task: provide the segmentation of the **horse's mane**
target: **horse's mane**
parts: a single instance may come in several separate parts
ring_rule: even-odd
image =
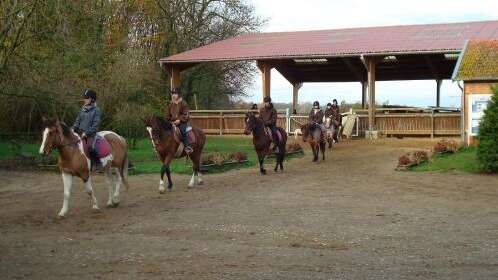
[[[263,126],[263,122],[261,118],[256,116],[256,115],[251,113],[247,116],[250,117],[252,119],[254,119],[256,129],[257,128],[261,128],[259,127]]]
[[[173,127],[170,121],[165,119],[164,117],[156,116],[154,116],[154,117],[162,128],[163,128],[167,131],[171,131],[173,128]]]
[[[69,126],[64,122],[59,122],[60,126],[61,126],[63,135],[66,136],[70,136],[71,134],[71,130]]]

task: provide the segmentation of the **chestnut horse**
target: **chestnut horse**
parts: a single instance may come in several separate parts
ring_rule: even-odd
[[[153,116],[145,120],[146,128],[152,141],[153,148],[157,153],[162,163],[161,172],[161,177],[159,187],[159,191],[162,195],[165,191],[164,184],[164,174],[167,174],[168,184],[168,190],[172,190],[173,184],[171,178],[171,173],[169,165],[174,158],[188,157],[192,162],[193,174],[188,186],[192,187],[203,184],[200,172],[201,160],[201,155],[206,141],[206,137],[203,131],[199,128],[193,127],[191,131],[195,137],[195,143],[192,144],[193,152],[187,156],[183,150],[183,145],[180,140],[179,129],[169,121],[161,117]]]
[[[252,112],[246,113],[246,122],[245,131],[244,131],[246,135],[253,134],[253,143],[258,156],[260,171],[261,174],[266,174],[266,171],[263,166],[265,157],[270,153],[270,147],[272,142],[270,137],[265,131],[265,127],[263,121],[255,116]],[[283,163],[286,153],[286,148],[287,134],[281,127],[277,127],[282,137],[282,141],[278,141],[278,152],[275,153],[276,157],[276,163],[274,171],[277,172],[279,166],[282,171],[283,169]]]
[[[301,126],[302,138],[304,142],[309,142],[313,152],[313,162],[316,162],[318,159],[320,150],[322,154],[322,160],[325,160],[325,143],[324,136],[322,130],[318,124],[312,124],[308,123]]]
[[[76,176],[82,179],[85,185],[85,189],[91,199],[93,209],[99,210],[98,203],[93,191],[91,180],[91,160],[85,155],[81,138],[64,123],[57,120],[48,120],[43,117],[43,134],[42,143],[39,150],[40,154],[48,155],[55,149],[59,150],[58,163],[62,176],[64,187],[64,194],[63,205],[58,215],[61,217],[65,217],[68,211],[68,205],[72,187],[73,177]],[[101,159],[103,168],[107,175],[109,186],[109,196],[107,206],[112,207],[117,207],[119,203],[119,195],[122,182],[128,189],[127,174],[128,164],[127,147],[125,139],[114,132],[108,131],[97,132],[108,141],[111,147],[111,154],[105,158]],[[113,182],[112,168],[116,171],[117,181],[114,189]]]

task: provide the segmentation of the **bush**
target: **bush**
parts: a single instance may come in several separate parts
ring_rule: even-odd
[[[460,146],[457,141],[453,140],[443,139],[436,143],[434,147],[434,151],[438,153],[453,153],[457,151],[460,147]]]
[[[233,161],[235,162],[239,162],[239,163],[243,162],[247,160],[247,153],[243,152],[233,152],[235,153],[231,153],[228,158]]]
[[[414,165],[418,165],[423,162],[429,161],[429,155],[427,151],[420,150],[418,151],[411,152],[404,154],[398,158],[398,169],[403,170],[407,167],[413,166]]]
[[[486,172],[498,172],[498,87],[494,87],[494,93],[484,113],[483,119],[481,121],[479,129],[479,142],[477,152],[477,156],[480,168]]]

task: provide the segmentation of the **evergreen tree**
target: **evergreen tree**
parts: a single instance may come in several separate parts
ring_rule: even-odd
[[[494,87],[494,94],[489,102],[483,118],[481,121],[479,129],[479,143],[477,152],[477,156],[479,163],[481,169],[486,172],[498,172],[498,87]]]

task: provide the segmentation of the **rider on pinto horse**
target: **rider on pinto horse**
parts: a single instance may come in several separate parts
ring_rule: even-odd
[[[276,125],[277,121],[277,112],[272,103],[271,98],[268,96],[263,99],[264,103],[262,107],[259,111],[259,117],[263,122],[265,126],[266,127],[270,128],[272,133],[272,139],[274,146],[274,150],[275,148],[277,153],[278,151],[278,137],[277,132],[278,130]]]
[[[166,118],[176,126],[179,128],[181,135],[182,141],[184,145],[184,150],[187,155],[191,154],[193,151],[192,144],[187,136],[187,132],[189,117],[189,108],[187,103],[183,99],[181,95],[181,90],[178,86],[171,91],[171,100],[167,108],[166,113]]]
[[[96,92],[90,89],[86,89],[83,95],[84,100],[84,104],[77,117],[75,122],[73,126],[73,131],[77,133],[81,136],[84,146],[84,147],[88,147],[88,153],[92,162],[92,166],[100,166],[101,164],[97,154],[96,147],[96,142],[97,138],[96,136],[102,117],[102,113],[99,107],[97,107],[96,102],[97,97]]]

